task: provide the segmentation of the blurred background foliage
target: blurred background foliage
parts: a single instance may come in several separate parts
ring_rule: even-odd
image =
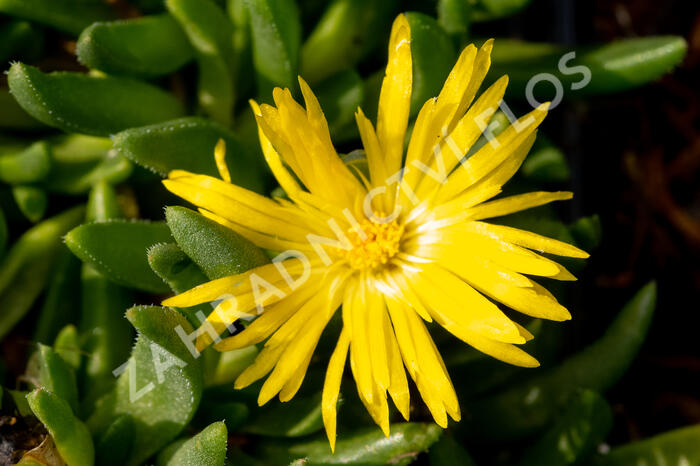
[[[0,125],[0,464],[106,464],[211,465],[304,464],[557,465],[700,464],[700,357],[692,321],[700,275],[697,266],[700,238],[698,171],[700,164],[699,102],[700,12],[694,2],[531,0],[0,0]],[[233,182],[267,195],[277,188],[262,161],[248,98],[269,103],[273,86],[287,86],[297,93],[296,75],[301,74],[318,94],[339,152],[349,153],[359,147],[353,114],[357,106],[374,117],[391,21],[405,11],[411,25],[414,78],[412,113],[437,92],[463,46],[496,37],[490,81],[508,73],[507,109],[521,115],[528,109],[525,89],[533,76],[549,72],[564,88],[563,102],[550,114],[529,157],[507,190],[571,189],[575,200],[505,218],[501,221],[574,243],[593,254],[587,264],[567,264],[582,280],[554,291],[575,315],[572,322],[554,325],[536,320],[523,322],[537,338],[527,348],[543,362],[539,370],[523,370],[490,360],[432,328],[458,391],[465,419],[442,432],[419,402],[412,405],[412,422],[394,424],[388,441],[358,406],[352,382],[342,386],[338,450],[333,456],[321,431],[320,390],[325,365],[340,325],[332,321],[299,395],[292,402],[255,406],[257,387],[234,392],[231,382],[259,351],[255,346],[220,355],[207,350],[195,359],[173,329],[190,334],[207,307],[175,310],[152,305],[168,294],[266,262],[267,256],[243,239],[184,207],[164,207],[181,203],[160,187],[160,178],[175,168],[216,175],[212,152],[216,140],[225,139]],[[536,100],[551,100],[556,92],[550,81],[534,86]],[[581,79],[580,64],[592,71],[589,85],[575,89]],[[506,126],[508,115],[496,113],[492,129]],[[577,52],[566,68],[559,64],[562,55]]]

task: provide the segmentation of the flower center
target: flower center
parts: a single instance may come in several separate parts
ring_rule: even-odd
[[[385,264],[399,251],[401,239],[405,228],[395,220],[390,222],[379,223],[365,218],[359,223],[359,227],[354,227],[347,231],[347,237],[352,245],[352,249],[340,251],[350,265],[356,269],[372,269]]]

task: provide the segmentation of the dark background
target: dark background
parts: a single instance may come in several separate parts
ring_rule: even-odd
[[[602,322],[609,321],[632,294],[651,279],[658,280],[658,305],[653,326],[641,353],[631,369],[608,396],[616,416],[610,443],[618,444],[700,421],[700,336],[698,291],[700,287],[700,123],[700,2],[684,0],[671,1],[641,0],[613,1],[535,0],[524,13],[503,21],[474,25],[474,37],[510,37],[575,45],[605,43],[620,38],[667,34],[682,35],[688,43],[688,54],[680,67],[660,81],[632,91],[606,96],[589,97],[578,101],[567,100],[546,119],[543,131],[565,151],[572,168],[574,200],[564,206],[570,219],[598,213],[602,221],[603,237],[600,247],[594,251],[581,280],[574,285],[577,295],[570,306],[577,324],[566,344],[574,349],[598,337]]]

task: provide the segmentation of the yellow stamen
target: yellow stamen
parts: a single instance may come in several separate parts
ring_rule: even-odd
[[[373,269],[388,262],[399,252],[401,239],[404,231],[404,226],[395,220],[383,223],[367,219],[363,219],[358,225],[348,230],[347,236],[353,248],[347,250],[341,250],[341,255],[354,269]]]

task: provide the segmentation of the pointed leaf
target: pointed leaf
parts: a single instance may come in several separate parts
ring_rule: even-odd
[[[227,430],[226,425],[222,422],[217,422],[210,425],[202,431],[190,439],[179,441],[165,448],[158,456],[156,462],[156,466],[188,466],[192,465],[205,466],[223,466],[226,458],[227,436]]]
[[[11,92],[21,106],[32,116],[46,124],[67,131],[102,136],[107,136],[129,127],[145,125],[180,117],[184,112],[182,105],[175,97],[157,87],[139,81],[114,77],[98,77],[80,73],[66,72],[43,73],[34,67],[16,62],[10,69],[8,76],[8,82]]]
[[[237,274],[270,262],[263,251],[246,239],[229,229],[189,209],[182,207],[166,207],[166,220],[178,245],[202,270],[211,279]]]
[[[236,136],[221,125],[199,117],[189,117],[139,128],[132,128],[117,134],[114,138],[115,148],[132,161],[164,176],[174,169],[186,170],[194,173],[218,176],[213,153],[218,140],[223,138],[226,143],[226,160],[233,183],[259,192],[263,185],[259,161],[254,160],[241,144]]]
[[[193,58],[193,51],[186,36],[174,18],[168,14],[163,14],[110,22],[96,22],[82,32],[77,43],[76,54],[80,62],[89,68],[100,70],[110,74],[152,77],[168,74],[181,67]]]
[[[140,221],[113,220],[109,222],[85,224],[70,231],[65,238],[65,242],[74,254],[111,280],[124,286],[156,293],[166,293],[169,289],[166,284],[153,272],[148,264],[147,250],[155,244],[173,241],[169,229],[165,223]]]
[[[40,387],[26,396],[32,411],[44,425],[50,433],[63,460],[71,466],[92,466],[94,462],[94,446],[89,432],[85,425],[74,416],[68,403],[56,395]]]

